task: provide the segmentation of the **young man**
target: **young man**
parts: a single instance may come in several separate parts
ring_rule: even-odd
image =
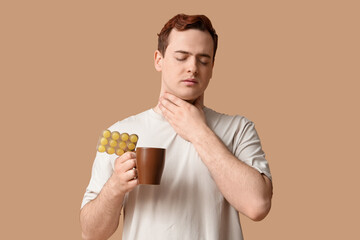
[[[217,35],[208,18],[203,15],[190,16],[181,14],[169,20],[159,34],[159,45],[155,55],[155,69],[161,73],[161,88],[159,101],[156,107],[116,123],[108,129],[112,131],[135,133],[139,136],[138,146],[166,148],[166,159],[161,184],[157,186],[145,185],[138,185],[135,167],[136,153],[127,153],[118,158],[104,153],[97,153],[93,167],[91,180],[84,197],[80,218],[84,239],[107,239],[117,228],[122,207],[124,208],[124,218],[123,239],[243,239],[238,215],[238,211],[256,221],[263,219],[268,214],[271,205],[272,191],[271,175],[261,147],[260,141],[252,122],[243,117],[220,114],[204,106],[204,93],[211,78],[217,46]]]

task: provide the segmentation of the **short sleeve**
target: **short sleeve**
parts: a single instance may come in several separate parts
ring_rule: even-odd
[[[106,153],[101,153],[97,151],[95,159],[93,164],[91,178],[88,186],[84,195],[81,207],[82,208],[89,202],[97,197],[101,190],[104,185],[113,173],[113,169],[114,163],[116,156],[115,154],[110,155]]]
[[[235,154],[239,159],[257,170],[261,173],[266,175],[269,179],[273,179],[272,178],[267,160],[265,158],[265,154],[262,148],[261,143],[253,122],[250,121],[245,118],[242,118],[239,130],[235,137]]]

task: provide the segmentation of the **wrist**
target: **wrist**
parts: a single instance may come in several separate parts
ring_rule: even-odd
[[[213,135],[214,135],[214,132],[206,125],[208,124],[205,124],[200,127],[199,127],[194,136],[191,140],[190,142],[194,144],[194,145],[198,145],[203,143],[205,139],[207,139]]]
[[[115,176],[114,172],[107,182],[104,187],[106,190],[107,194],[110,199],[121,199],[125,196],[125,192],[123,192],[118,184],[118,180],[116,174]]]

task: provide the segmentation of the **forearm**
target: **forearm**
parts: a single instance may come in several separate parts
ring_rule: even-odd
[[[223,143],[208,126],[206,123],[206,119],[203,109],[203,95],[197,99],[192,105],[179,98],[169,93],[164,93],[159,102],[158,107],[165,118],[179,135],[192,143],[204,163],[208,168],[219,189],[232,206],[253,220],[260,220],[266,216],[270,209],[271,204],[272,190],[271,181],[256,170],[238,159],[231,153]]]
[[[197,136],[192,141],[193,144],[204,163],[208,168],[219,189],[232,206],[233,206],[240,212],[246,215],[253,220],[260,220],[264,218],[270,210],[272,193],[272,188],[271,181],[265,176],[261,174],[255,169],[240,161],[232,154],[218,137],[207,126],[203,126],[198,132]]]
[[[82,231],[82,237],[87,240],[94,239],[108,239],[116,230],[118,226],[124,195],[114,191],[113,177],[112,176],[104,186],[99,194],[96,199],[86,204],[81,211],[80,216],[80,220]]]

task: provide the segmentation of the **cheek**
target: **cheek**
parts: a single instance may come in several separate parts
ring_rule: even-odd
[[[179,72],[181,69],[181,64],[178,64],[180,63],[173,61],[175,62],[170,62],[168,65],[168,69],[172,72]]]
[[[212,69],[207,69],[204,71],[204,74],[208,80],[209,79],[212,77]]]
[[[166,69],[167,76],[175,76],[179,75],[182,71],[182,68],[177,64],[171,63],[170,65],[169,63]]]
[[[168,84],[172,84],[177,78],[176,76],[178,75],[175,68],[173,68],[168,65],[163,71],[162,73],[162,77],[164,81]]]

